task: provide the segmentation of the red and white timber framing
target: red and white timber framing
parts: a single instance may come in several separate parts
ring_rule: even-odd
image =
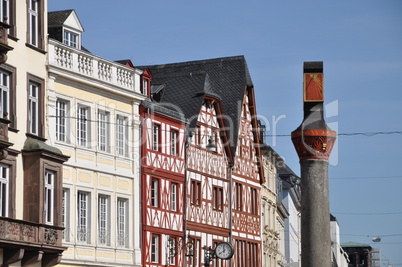
[[[230,216],[231,208],[229,204],[230,194],[229,165],[233,162],[230,149],[219,100],[205,95],[204,101],[199,113],[195,128],[191,129],[193,133],[187,152],[187,209],[186,224],[187,234],[194,239],[193,256],[186,259],[187,266],[191,266],[196,267],[203,266],[204,261],[202,247],[207,246],[215,247],[216,244],[223,241],[229,241],[230,233]],[[212,139],[216,146],[216,152],[207,151],[206,146]],[[229,266],[229,262],[216,259],[213,261],[219,261],[216,266]]]
[[[233,191],[232,208],[232,243],[235,249],[234,257],[232,261],[232,266],[240,267],[243,266],[254,267],[261,266],[261,230],[260,187],[263,171],[260,165],[261,159],[261,153],[259,143],[259,138],[253,88],[248,87],[244,96],[240,121],[238,138],[236,148],[235,160],[232,172],[232,185]]]
[[[142,260],[143,266],[183,266],[184,254],[179,243],[182,242],[184,235],[184,203],[185,159],[185,123],[177,119],[164,115],[153,110],[152,113],[148,113],[149,110],[141,106],[141,114],[142,120],[141,129],[142,133],[141,148],[141,165],[142,209]]]

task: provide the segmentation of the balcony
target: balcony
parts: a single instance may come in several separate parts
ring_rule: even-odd
[[[62,246],[62,232],[63,228],[59,227],[28,222],[4,217],[0,217],[0,248],[4,249],[3,265],[11,264],[18,261],[21,261],[21,265],[26,265],[41,261],[43,266],[52,266],[60,262],[61,258],[61,254],[66,248]]]
[[[87,52],[67,46],[55,40],[51,39],[49,41],[49,63],[52,71],[59,75],[67,74],[78,79],[86,77],[97,83],[101,82],[102,85],[111,86],[114,88],[122,89],[141,94],[140,89],[140,76],[142,73],[141,69],[131,68],[118,63],[101,58]]]

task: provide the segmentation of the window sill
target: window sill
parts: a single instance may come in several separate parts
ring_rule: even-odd
[[[44,50],[39,48],[32,45],[28,43],[26,43],[26,46],[40,53],[44,54],[48,53]]]
[[[48,141],[47,140],[47,139],[34,134],[28,133],[26,133],[26,137],[28,137],[44,142]]]

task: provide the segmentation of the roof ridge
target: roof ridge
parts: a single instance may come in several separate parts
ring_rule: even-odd
[[[222,61],[238,60],[241,59],[245,60],[245,59],[244,55],[237,55],[239,56],[234,56],[222,57],[207,59],[194,60],[179,62],[168,63],[162,64],[147,65],[141,66],[139,67],[154,67],[159,66],[163,67],[168,66],[177,66],[188,65],[192,65],[200,63],[210,63]]]

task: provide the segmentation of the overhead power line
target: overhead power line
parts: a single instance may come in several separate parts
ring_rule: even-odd
[[[336,135],[341,136],[353,136],[360,135],[369,137],[377,135],[384,135],[397,134],[401,134],[402,136],[402,131],[379,131],[377,132],[361,132],[343,133],[339,133]],[[289,137],[292,135],[288,134],[267,134],[264,136],[271,137]]]
[[[394,176],[369,176],[353,177],[355,176],[347,177],[338,177],[328,178],[331,180],[351,180],[356,179],[354,180],[363,179],[395,179],[402,178],[402,175],[396,175]]]
[[[401,212],[383,212],[375,213],[371,212],[367,213],[353,213],[333,212],[331,213],[338,215],[360,215],[364,216],[387,215],[397,215],[402,214],[402,210]]]

